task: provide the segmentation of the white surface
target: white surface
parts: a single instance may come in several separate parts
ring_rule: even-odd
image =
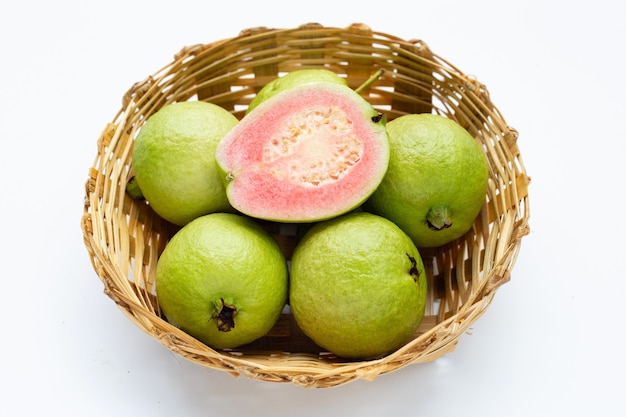
[[[14,2],[0,6],[1,81],[0,104],[0,203],[2,248],[0,255],[2,338],[0,411],[5,416],[56,414],[68,416],[320,416],[418,415],[439,416],[622,416],[626,366],[622,342],[625,284],[623,264],[625,246],[623,213],[624,159],[626,2],[618,1],[503,1],[358,2],[316,1],[308,3],[264,1],[252,2],[125,2],[113,0],[98,2],[61,1]],[[104,294],[84,248],[80,226],[84,183],[96,152],[96,140],[107,122],[113,119],[128,88],[167,64],[183,46],[236,36],[241,29],[257,26],[294,27],[310,21],[338,27],[362,21],[378,31],[426,41],[435,52],[487,85],[495,104],[520,133],[519,144],[532,183],[530,189],[531,228],[509,282],[499,290],[489,310],[460,341],[455,351],[433,363],[411,366],[369,382],[357,381],[338,388],[314,390],[250,380],[203,368],[173,355],[130,322]]]

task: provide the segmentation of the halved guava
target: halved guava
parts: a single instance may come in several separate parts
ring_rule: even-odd
[[[383,179],[389,163],[389,146],[384,117],[367,101],[346,85],[329,82],[305,84],[293,87],[274,95],[260,103],[223,137],[217,147],[216,160],[224,175],[227,197],[233,207],[243,213],[256,218],[285,222],[313,222],[338,216],[360,206],[374,191]]]

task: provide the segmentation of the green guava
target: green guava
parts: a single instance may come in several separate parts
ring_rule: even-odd
[[[266,84],[256,95],[249,105],[246,113],[250,112],[262,102],[274,96],[279,93],[301,85],[316,83],[324,83],[329,82],[347,86],[347,80],[341,77],[337,74],[329,70],[323,69],[303,69],[291,72],[281,77],[275,79]]]
[[[366,210],[390,219],[412,238],[417,247],[436,247],[448,243],[468,232],[486,200],[489,172],[488,161],[482,148],[467,130],[454,121],[443,116],[432,114],[413,114],[401,116],[387,123],[390,145],[390,162],[385,177],[377,189],[362,207]]]
[[[355,212],[313,225],[294,250],[291,261],[289,301],[294,319],[305,334],[321,347],[341,357],[349,359],[370,359],[380,357],[402,346],[414,335],[424,315],[427,291],[427,280],[421,256],[411,239],[392,222],[382,217],[367,212]]]
[[[384,117],[358,94],[345,85],[331,82],[316,82],[293,86],[264,100],[241,120],[218,144],[215,157],[225,180],[227,197],[231,205],[240,212],[261,219],[285,222],[313,222],[341,215],[359,206],[371,195],[381,182],[389,163],[389,147]]]
[[[167,244],[157,263],[156,276],[156,289],[159,306],[167,320],[192,336],[209,346],[217,349],[232,348],[249,343],[265,335],[273,326],[279,317],[286,303],[288,280],[287,263],[281,250],[274,238],[252,220],[240,215],[228,213],[213,213],[195,219],[180,229]]]
[[[133,145],[132,162],[136,184],[129,190],[134,190],[134,195],[143,195],[155,212],[169,222],[181,226],[202,215],[214,212],[233,212],[225,193],[224,185],[215,163],[215,150],[220,139],[238,123],[238,118],[223,108],[214,104],[200,101],[174,103],[164,106],[147,120],[140,130]]]

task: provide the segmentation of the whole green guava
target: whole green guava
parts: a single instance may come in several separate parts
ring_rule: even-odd
[[[156,213],[166,220],[181,226],[202,215],[221,211],[234,212],[227,199],[224,186],[215,162],[215,151],[219,140],[238,123],[238,119],[224,108],[211,103],[199,101],[173,103],[165,106],[149,117],[138,133],[133,146],[132,165],[140,192]]]
[[[489,174],[489,166],[485,153],[477,141],[458,123],[442,115],[428,114],[409,114],[397,118],[387,123],[390,146],[390,157],[388,169],[380,185],[364,205],[365,210],[386,217],[395,223],[410,236],[418,248],[435,247],[448,243],[468,232],[486,200]]]
[[[167,244],[157,264],[156,275],[156,289],[159,305],[164,315],[171,323],[211,347],[219,349],[235,347],[249,343],[266,334],[278,319],[286,302],[288,281],[287,263],[279,246],[272,236],[251,219],[236,214],[224,213],[213,213],[195,219],[178,231]]]
[[[390,221],[382,217],[364,212],[354,212],[314,225],[295,248],[291,261],[290,290],[289,297],[291,310],[296,321],[305,334],[321,347],[341,357],[352,359],[370,359],[382,356],[402,346],[414,335],[424,315],[427,291],[427,279],[421,256],[409,237]]]

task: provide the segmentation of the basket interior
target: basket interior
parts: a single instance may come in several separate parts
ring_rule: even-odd
[[[367,26],[358,23],[346,28],[328,28],[314,23],[291,29],[249,28],[235,38],[183,48],[167,66],[132,87],[124,97],[121,110],[105,128],[98,142],[98,152],[86,184],[85,210],[82,223],[86,244],[96,271],[104,284],[105,293],[141,328],[158,339],[169,348],[194,361],[239,374],[252,367],[267,379],[286,380],[285,361],[311,368],[322,367],[326,373],[344,361],[322,350],[301,333],[287,310],[268,335],[251,344],[234,350],[216,352],[168,324],[161,316],[155,294],[155,269],[158,258],[169,239],[179,228],[158,217],[145,202],[131,199],[125,194],[125,186],[132,176],[131,157],[133,140],[146,119],[166,104],[178,101],[203,100],[218,104],[241,118],[253,97],[267,82],[286,73],[303,68],[326,68],[344,77],[352,88],[358,87],[380,69],[385,71],[362,95],[390,120],[407,113],[438,113],[455,120],[468,130],[483,147],[490,164],[489,190],[483,209],[467,235],[443,247],[421,250],[429,282],[429,291],[425,317],[413,341],[384,360],[389,368],[374,373],[386,372],[407,363],[429,361],[454,348],[458,338],[485,310],[499,285],[508,280],[523,236],[528,232],[528,179],[522,163],[515,130],[509,127],[491,101],[485,86],[433,53],[423,41],[406,40],[373,31]],[[289,256],[298,241],[294,228],[263,221]],[[267,369],[274,366],[284,369],[269,376]]]

